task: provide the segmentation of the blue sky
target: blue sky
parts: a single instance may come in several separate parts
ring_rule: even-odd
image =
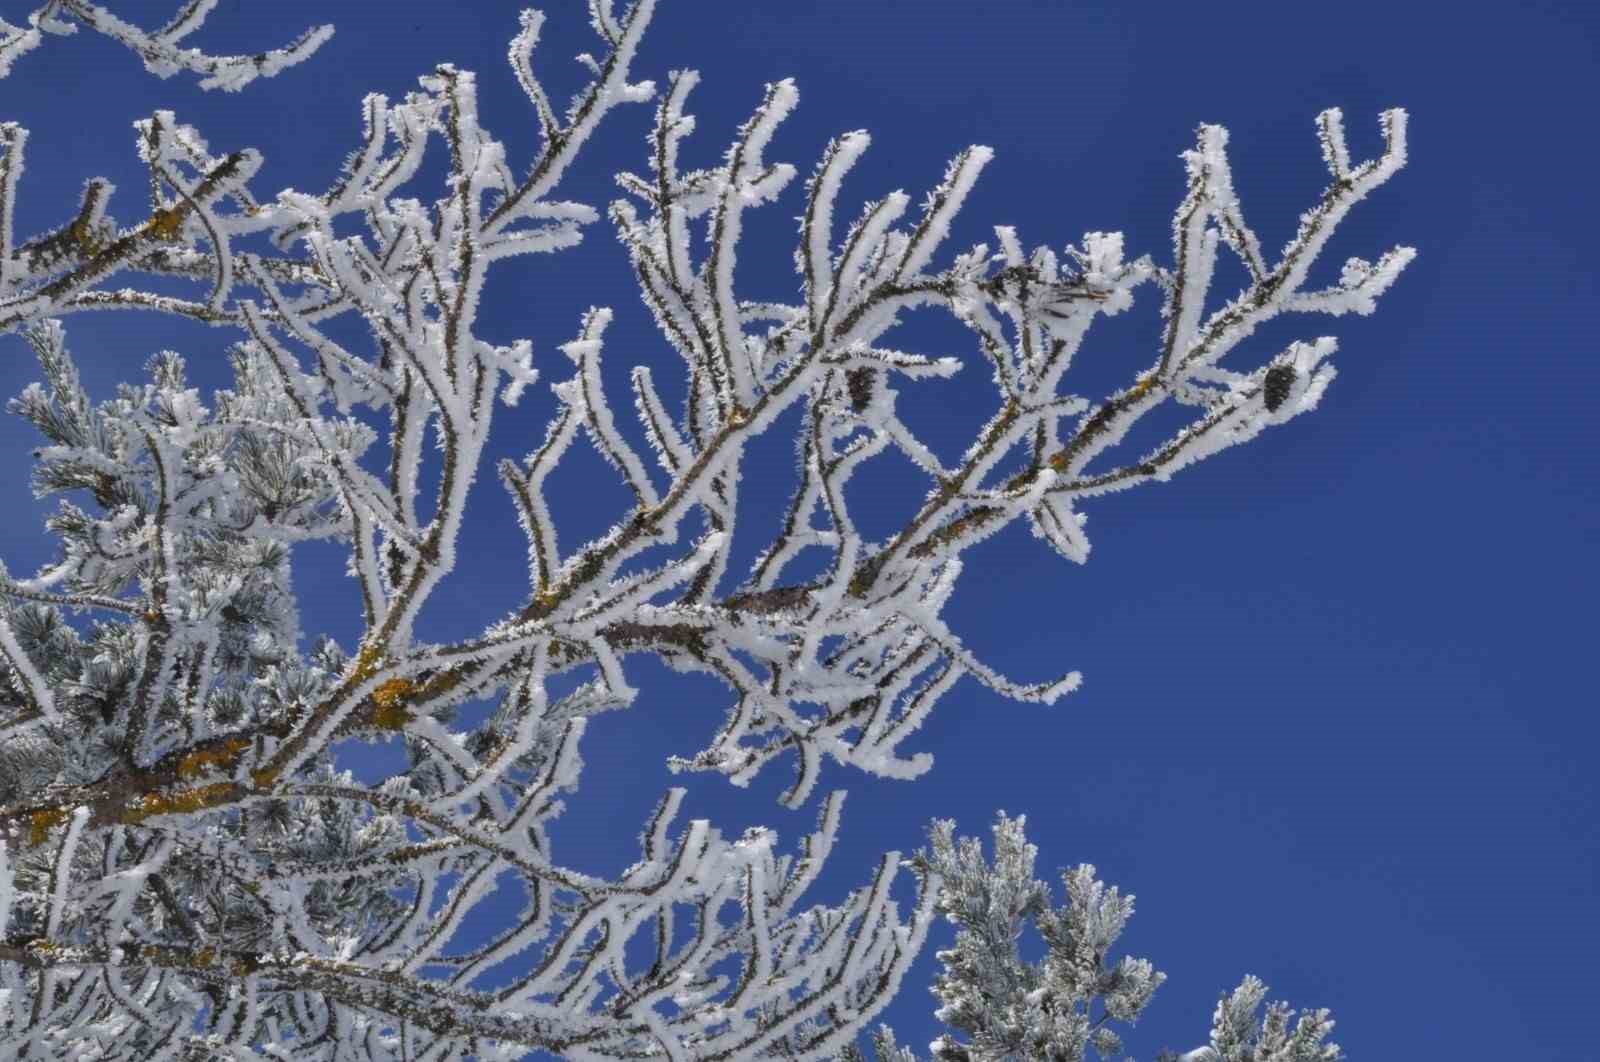
[[[1237,188],[1267,247],[1279,248],[1323,185],[1312,117],[1340,105],[1358,157],[1377,152],[1376,113],[1400,105],[1412,112],[1411,165],[1346,222],[1324,267],[1404,242],[1421,253],[1372,318],[1305,319],[1265,332],[1240,353],[1258,365],[1292,337],[1340,336],[1339,376],[1317,412],[1159,485],[1089,507],[1095,554],[1086,568],[1067,565],[1017,526],[976,551],[948,617],[988,663],[1021,679],[1082,669],[1085,688],[1050,708],[1005,703],[968,681],[942,704],[915,749],[936,756],[933,774],[911,785],[833,770],[822,784],[851,790],[823,900],[864,879],[883,848],[915,849],[934,815],[985,834],[996,808],[1027,815],[1043,873],[1085,860],[1140,898],[1125,944],[1172,976],[1128,1042],[1140,1056],[1201,1042],[1217,994],[1251,971],[1296,1005],[1332,1007],[1352,1058],[1591,1058],[1599,831],[1591,669],[1600,495],[1592,472],[1596,214],[1593,204],[1597,16],[1578,3],[1211,3],[665,0],[636,70],[701,69],[690,152],[711,163],[772,79],[795,76],[802,102],[768,154],[808,171],[829,135],[866,127],[875,145],[850,177],[841,211],[898,186],[919,197],[965,144],[997,150],[946,247],[963,247],[1013,223],[1027,244],[1073,242],[1086,230],[1122,229],[1131,251],[1170,260],[1170,214],[1183,190],[1180,154],[1202,120],[1228,126]],[[267,158],[255,191],[325,188],[356,139],[363,92],[403,93],[438,60],[480,71],[483,121],[525,160],[533,122],[503,60],[518,5],[225,3],[204,45],[251,51],[330,19],[340,32],[311,63],[231,97],[144,77],[132,56],[87,35],[48,43],[0,84],[0,116],[34,130],[20,202],[25,229],[69,213],[84,178],[106,173],[123,189],[111,209],[125,223],[138,217],[143,193],[129,123],[161,106],[206,132],[215,151],[257,146]],[[614,872],[635,857],[626,844],[668,780],[661,760],[698,749],[721,719],[721,698],[636,661],[640,702],[590,729],[585,780],[556,836],[569,863]],[[547,383],[565,374],[553,355],[590,303],[615,306],[610,368],[670,363],[634,293],[622,248],[601,224],[577,251],[507,266],[486,293],[489,339],[532,338]],[[483,476],[465,564],[419,635],[458,636],[516,606],[525,592],[522,541],[498,486]],[[226,333],[142,315],[71,318],[67,332],[96,398],[165,346],[183,352],[202,387],[226,384]],[[1098,397],[1151,362],[1157,303],[1148,289],[1135,312],[1099,326],[1067,387]],[[26,425],[0,424],[3,558],[27,572],[53,555],[27,491]],[[777,808],[782,771],[744,791],[692,776],[687,811],[732,832],[763,821],[795,840],[816,814]],[[646,107],[616,112],[560,193],[602,206],[615,168],[642,168]],[[902,397],[950,447],[993,409],[985,372],[970,369]],[[337,550],[314,548],[302,560],[306,624],[354,645],[360,617]],[[742,262],[749,295],[789,293],[793,194],[753,224]],[[558,481],[568,542],[607,526],[625,500],[595,459]],[[541,58],[553,89],[577,86],[571,53],[593,47],[578,4],[552,4]],[[886,1018],[919,1050],[937,1031],[927,993],[942,927]],[[493,457],[526,453],[551,406],[543,392],[499,420]],[[874,483],[867,521],[903,511],[925,488],[890,469]],[[780,506],[793,480],[782,438],[749,504]],[[958,327],[917,324],[900,344],[973,358]],[[0,341],[0,391],[13,396],[37,373],[15,337]],[[152,0],[117,7],[127,18],[156,25],[173,5]]]

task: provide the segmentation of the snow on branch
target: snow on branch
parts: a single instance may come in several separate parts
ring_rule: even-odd
[[[516,1058],[533,1047],[574,1059],[838,1057],[896,991],[940,903],[937,872],[906,893],[893,853],[839,904],[800,906],[839,830],[842,794],[823,797],[818,829],[788,856],[768,830],[726,840],[709,821],[678,821],[685,794],[673,789],[641,831],[639,861],[613,879],[564,866],[548,830],[581,780],[590,717],[635,706],[630,657],[643,653],[721,684],[727,713],[699,751],[669,764],[745,783],[780,760],[795,770],[785,803],[808,804],[829,765],[909,780],[933,767],[914,735],[964,676],[1016,700],[1050,703],[1077,686],[1079,674],[1005,677],[960,642],[945,614],[971,547],[1019,520],[1073,562],[1087,560],[1086,500],[1171,475],[1314,408],[1333,378],[1331,337],[1253,354],[1245,340],[1279,314],[1369,312],[1411,258],[1408,248],[1349,262],[1335,287],[1303,291],[1311,265],[1349,209],[1405,163],[1404,112],[1387,112],[1380,158],[1352,163],[1336,111],[1317,119],[1331,180],[1276,259],[1263,250],[1234,191],[1223,130],[1202,126],[1173,223],[1173,262],[1127,257],[1121,235],[1091,231],[1067,247],[1028,247],[1012,228],[963,251],[945,246],[991,151],[960,149],[923,198],[881,188],[841,227],[846,178],[871,143],[859,130],[836,137],[793,200],[794,165],[772,159],[800,93],[792,81],[769,84],[725,150],[690,169],[694,71],[665,79],[641,173],[621,173],[609,214],[665,348],[681,362],[684,404],[672,409],[656,385],[660,367],[634,366],[628,402],[601,375],[610,309],[591,309],[557,361],[536,361],[531,339],[495,346],[479,336],[480,293],[500,261],[570,248],[600,211],[553,197],[576,152],[616,106],[656,95],[631,69],[655,5],[589,3],[599,54],[579,57],[592,76],[564,108],[550,98],[533,62],[544,16],[524,13],[508,57],[543,139],[519,166],[480,121],[475,75],[440,65],[401,101],[367,96],[357,146],[331,188],[259,199],[248,187],[263,161],[244,147],[221,155],[168,111],[138,125],[152,192],[144,220],[119,226],[108,181],[91,181],[73,218],[30,238],[13,231],[28,132],[0,125],[0,330],[21,332],[45,376],[10,404],[45,436],[33,481],[38,494],[70,493],[49,523],[62,557],[32,578],[0,581],[0,1041],[0,1053],[64,1058],[88,1040],[160,1057]],[[496,466],[528,541],[528,596],[475,636],[440,645],[415,640],[416,622],[450,578],[497,407],[548,381],[558,404],[535,451]],[[173,352],[151,358],[146,379],[96,404],[81,387],[59,318],[98,309],[152,309],[233,329],[233,386],[203,400]],[[1,63],[74,18],[127,42],[159,71],[183,68],[236,88],[246,68],[175,47],[213,7],[202,0],[150,35],[76,0],[57,0],[0,44]],[[1165,325],[1125,386],[1095,399],[1062,387],[1089,329],[1153,281],[1164,295]],[[305,646],[291,575],[295,545],[321,538],[347,546],[365,628],[349,653],[325,636]],[[943,456],[898,413],[924,380],[973,368],[986,369],[992,414],[956,457]],[[745,544],[739,492],[756,439],[795,422],[798,486],[774,536]],[[602,455],[628,494],[609,531],[572,539],[547,484],[580,441]],[[852,479],[883,454],[901,453],[927,482],[926,497],[876,538],[852,514]],[[911,313],[948,313],[972,334],[969,356],[902,350],[891,333]],[[407,765],[375,785],[340,770],[340,744],[400,741]],[[753,299],[741,291],[741,267],[762,255],[798,268],[792,300]],[[781,199],[800,214],[793,247],[755,246],[745,216]],[[1140,419],[1171,401],[1187,422],[1142,457],[1119,446]],[[1135,1013],[1156,982],[1142,966],[1083,996]],[[1116,925],[1120,902],[1081,874],[1068,883],[1078,917]],[[1218,254],[1242,261],[1247,287],[1218,306],[1211,292]],[[470,948],[465,928],[511,895],[521,909]],[[443,459],[431,504],[421,504],[423,440],[433,430]],[[448,154],[443,186],[415,189],[427,151]],[[483,725],[457,730],[456,709],[474,699],[493,705]],[[1257,1003],[1247,991],[1225,1013],[1225,1040]],[[366,325],[367,347],[352,343],[341,316]],[[267,74],[315,44],[251,66]]]
[[[216,6],[217,0],[186,0],[168,23],[156,31],[145,31],[117,17],[104,6],[84,0],[50,0],[30,15],[26,28],[0,21],[0,78],[9,74],[13,61],[39,46],[45,34],[65,36],[74,33],[79,23],[114,40],[138,55],[149,72],[164,79],[182,71],[201,76],[200,88],[238,91],[260,77],[271,77],[307,59],[334,35],[334,26],[324,25],[309,29],[287,46],[251,55],[211,56],[195,48],[180,47],[180,42],[200,28]]]

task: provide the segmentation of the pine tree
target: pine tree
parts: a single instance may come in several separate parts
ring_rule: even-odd
[[[940,881],[936,911],[958,927],[954,948],[937,953],[944,970],[931,989],[942,1004],[936,1017],[967,1038],[945,1033],[930,1045],[932,1057],[943,1062],[1000,1062],[1006,1060],[1081,1062],[1086,1058],[1117,1059],[1124,1046],[1117,1024],[1134,1024],[1166,977],[1149,960],[1123,957],[1111,963],[1111,951],[1134,910],[1134,897],[1104,886],[1092,865],[1082,864],[1062,872],[1067,905],[1052,909],[1050,887],[1032,877],[1037,851],[1025,838],[1023,818],[1010,819],[1002,811],[993,829],[993,860],[986,860],[976,839],[956,839],[953,821],[936,821],[930,830],[931,846],[912,861],[920,876]],[[1305,1012],[1291,1025],[1296,1013],[1284,1003],[1273,1003],[1256,1019],[1267,988],[1249,975],[1216,1007],[1209,1045],[1179,1055],[1164,1052],[1157,1062],[1338,1062],[1343,1056],[1338,1046],[1325,1041],[1334,1024],[1326,1010]],[[892,1029],[880,1026],[872,1038],[876,1062],[916,1062],[916,1054],[897,1045]],[[1031,964],[1020,956],[1019,938],[1030,927],[1045,944],[1045,958]],[[843,1057],[849,1062],[866,1062],[866,1053],[851,1047]]]
[[[215,155],[199,132],[162,110],[138,126],[152,201],[131,224],[114,220],[109,181],[90,180],[76,215],[26,239],[14,230],[28,132],[0,125],[0,329],[22,335],[44,374],[10,405],[40,431],[35,490],[69,495],[48,523],[61,557],[31,578],[0,576],[0,1054],[21,1058],[517,1059],[534,1048],[570,1058],[838,1058],[894,994],[939,912],[962,927],[939,987],[945,1020],[970,1039],[938,1041],[937,1057],[1078,1057],[1117,1050],[1109,1023],[1136,1017],[1161,976],[1142,961],[1102,962],[1131,904],[1080,867],[1058,912],[1032,877],[1020,823],[1002,819],[996,868],[940,824],[908,908],[894,898],[901,856],[888,852],[864,885],[834,906],[803,903],[839,829],[843,794],[814,794],[823,760],[891,778],[915,779],[932,760],[903,748],[955,681],[968,676],[1011,698],[1050,702],[1076,687],[1077,673],[1032,685],[1004,678],[963,646],[942,617],[971,546],[1019,519],[1069,561],[1086,561],[1085,501],[1157,480],[1313,409],[1333,378],[1331,337],[1293,343],[1264,365],[1223,365],[1261,324],[1282,314],[1370,312],[1413,252],[1350,261],[1333,288],[1304,290],[1310,266],[1351,207],[1405,164],[1405,113],[1384,113],[1382,156],[1354,165],[1335,110],[1316,122],[1331,180],[1277,260],[1267,258],[1233,194],[1223,129],[1202,125],[1175,220],[1173,264],[1126,258],[1121,235],[1091,232],[1061,253],[997,227],[993,244],[946,252],[949,227],[992,153],[964,149],[916,210],[900,191],[872,200],[841,236],[834,217],[844,180],[871,140],[854,131],[831,142],[799,197],[798,296],[775,304],[739,296],[737,260],[745,212],[781,199],[797,170],[766,156],[798,90],[776,82],[717,164],[681,166],[695,73],[631,80],[655,0],[591,0],[592,80],[560,109],[534,71],[543,15],[524,13],[509,59],[542,134],[535,156],[519,166],[479,120],[475,75],[441,65],[401,102],[370,94],[361,104],[365,133],[332,188],[260,198],[249,188],[262,160],[246,147]],[[819,807],[818,829],[790,854],[767,829],[728,839],[707,821],[677,822],[684,791],[669,790],[641,832],[638,862],[613,879],[565,867],[547,829],[581,779],[586,721],[635,702],[626,657],[644,654],[723,684],[728,717],[702,751],[673,765],[745,782],[779,760],[798,768],[784,803]],[[479,296],[492,265],[574,246],[600,211],[553,196],[591,132],[615,110],[656,99],[649,155],[608,211],[665,344],[681,356],[688,401],[671,410],[644,365],[632,371],[631,412],[607,392],[600,369],[611,310],[590,310],[557,364],[478,337]],[[550,376],[559,407],[539,448],[496,469],[526,533],[530,590],[522,606],[469,639],[437,645],[413,637],[418,616],[450,574],[495,410]],[[203,399],[171,351],[150,358],[146,379],[96,403],[81,384],[61,320],[82,309],[141,309],[233,328],[232,386]],[[115,37],[161,76],[184,71],[227,90],[294,65],[328,39],[325,27],[274,53],[217,57],[180,45],[215,5],[193,0],[161,31],[142,31],[87,0],[50,0],[22,27],[0,23],[0,75],[50,36],[81,26]],[[910,313],[952,314],[991,373],[996,412],[952,464],[918,438],[896,411],[904,392],[961,364],[895,348],[889,334]],[[796,409],[799,486],[780,529],[748,571],[729,571],[746,452]],[[1150,360],[1119,390],[1092,402],[1060,386],[1089,328],[1151,285],[1166,311]],[[1226,1062],[1327,1059],[1326,1020],[1273,1009],[1256,1025],[1261,985],[1249,980],[1220,1006],[1211,1051]],[[289,579],[296,545],[318,539],[347,545],[365,630],[351,651],[305,628]],[[610,531],[577,545],[561,540],[544,481],[581,440],[607,459],[633,500]],[[863,464],[895,451],[929,478],[927,498],[887,537],[868,538],[852,519],[845,487]],[[334,744],[400,738],[407,766],[373,785],[340,768]],[[462,922],[510,880],[523,909],[487,941],[463,951]],[[1031,919],[1052,948],[1037,968],[1008,957],[995,919]],[[1143,456],[1118,457],[1130,429],[1158,408],[1188,423]],[[1249,274],[1244,291],[1216,308],[1207,299],[1223,243]],[[418,506],[424,437],[440,439],[443,472],[430,506]],[[444,152],[445,184],[422,188],[424,156]],[[459,708],[491,703],[486,723],[456,729]],[[346,320],[365,323],[369,343],[349,347]],[[909,1058],[880,1031],[880,1053]]]

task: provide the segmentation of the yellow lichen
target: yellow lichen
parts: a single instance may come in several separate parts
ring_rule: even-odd
[[[199,777],[212,767],[226,768],[232,764],[242,752],[250,746],[250,742],[243,737],[230,738],[220,746],[210,749],[195,750],[184,756],[177,765],[176,773],[179,778],[186,780],[193,780]]]
[[[184,218],[183,213],[177,209],[158,209],[152,215],[145,227],[145,232],[156,239],[167,241],[176,240],[180,234]]]
[[[373,725],[381,729],[399,731],[415,716],[401,702],[382,706],[372,714],[371,719]]]
[[[414,686],[410,679],[399,677],[386,680],[377,687],[371,695],[371,699],[381,707],[386,708],[397,704],[405,699],[412,693]]]
[[[28,846],[37,846],[47,840],[53,827],[66,821],[68,814],[64,808],[46,808],[32,813],[29,818]]]
[[[1146,394],[1155,386],[1157,379],[1155,375],[1151,374],[1140,379],[1130,391],[1130,397],[1135,399],[1143,397]]]
[[[231,782],[220,782],[166,793],[147,793],[123,813],[122,818],[125,824],[136,824],[157,816],[198,812],[217,806],[231,799],[237,792],[237,787]]]
[[[278,769],[268,768],[262,768],[251,772],[252,783],[256,789],[268,789],[273,785],[279,774]]]
[[[405,702],[414,689],[414,684],[408,679],[396,677],[385,681],[372,693],[371,699],[378,709],[371,716],[373,725],[384,729],[399,730],[412,718],[412,714],[406,709]]]
[[[382,659],[382,654],[378,647],[371,645],[364,645],[358,653],[354,661],[354,665],[350,675],[351,680],[358,683],[366,680],[375,674]]]

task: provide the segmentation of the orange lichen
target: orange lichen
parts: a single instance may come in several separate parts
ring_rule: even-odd
[[[397,731],[403,729],[405,725],[415,717],[401,702],[381,706],[371,717],[372,724],[381,729]]]
[[[123,813],[122,821],[127,824],[136,824],[156,816],[199,812],[221,805],[237,795],[238,787],[232,782],[221,782],[165,793],[147,793]]]
[[[396,677],[385,681],[372,693],[371,700],[378,708],[371,716],[372,724],[382,729],[399,730],[412,718],[412,713],[405,707],[405,702],[415,689],[410,679]]]
[[[215,969],[220,968],[237,977],[243,977],[259,969],[262,964],[260,958],[252,955],[229,954],[211,946],[205,946],[193,951],[189,951],[162,945],[144,945],[127,948],[128,952],[145,962],[162,968],[181,970]]]
[[[440,695],[452,689],[461,682],[461,675],[454,670],[426,674],[422,681],[397,676],[382,680],[368,696],[370,706],[362,718],[372,726],[389,730],[400,730],[416,716],[407,703]],[[352,662],[345,680],[348,686],[366,682],[378,674],[386,658],[377,646],[365,645]],[[542,594],[535,598],[542,603],[547,597]]]
[[[159,209],[152,214],[145,227],[145,232],[156,239],[167,241],[176,240],[181,232],[185,214],[177,209]]]
[[[387,708],[399,704],[413,693],[414,685],[408,678],[396,677],[383,682],[371,693],[371,700],[383,708]]]
[[[1154,387],[1157,381],[1157,377],[1153,374],[1141,378],[1130,391],[1130,397],[1135,399],[1143,397],[1146,394]]]
[[[250,747],[250,741],[241,737],[231,738],[214,748],[195,750],[184,756],[176,765],[176,773],[179,778],[186,780],[196,779],[213,767],[226,769],[236,761],[240,753]]]
[[[382,659],[382,653],[376,646],[364,645],[358,653],[353,662],[353,667],[350,673],[350,680],[358,683],[366,680],[375,674]]]
[[[53,828],[67,820],[68,813],[65,809],[52,807],[33,812],[29,817],[28,846],[37,846],[47,840]]]

